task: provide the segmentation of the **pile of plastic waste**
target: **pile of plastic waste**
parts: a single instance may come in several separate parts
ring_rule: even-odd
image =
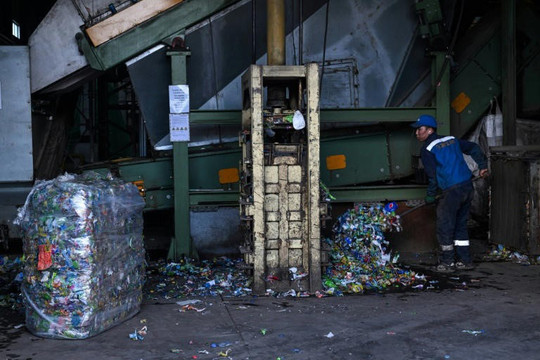
[[[327,295],[341,295],[345,293],[361,293],[368,290],[382,290],[394,285],[399,286],[409,286],[419,280],[423,281],[424,277],[418,275],[414,272],[400,268],[397,264],[399,255],[392,256],[389,250],[389,243],[384,236],[384,232],[401,231],[400,217],[396,214],[397,204],[392,202],[385,205],[379,203],[367,204],[357,204],[338,218],[333,228],[334,238],[325,240],[330,249],[330,264],[323,278],[323,287]]]
[[[0,255],[0,307],[10,308],[17,311],[23,309],[23,302],[20,290],[20,286],[23,276],[22,272],[24,259],[21,259],[21,257],[4,255],[5,256]]]
[[[53,338],[86,338],[97,334],[136,314],[140,308],[145,272],[145,253],[142,233],[144,201],[135,185],[110,177],[105,177],[91,172],[81,175],[64,175],[52,180],[37,182],[19,213],[17,220],[23,235],[23,248],[26,259],[22,287],[22,291],[26,305],[26,327],[37,336]]]
[[[528,256],[527,254],[523,254],[517,251],[510,250],[503,245],[499,244],[492,247],[491,251],[482,259],[485,261],[505,261],[512,262],[525,265],[540,264],[540,256],[536,257],[536,258]]]
[[[243,261],[239,259],[233,259],[226,257],[220,257],[212,260],[197,261],[186,258],[178,262],[156,262],[150,265],[153,269],[149,270],[149,281],[146,293],[149,300],[175,299],[193,296],[243,296],[251,294],[251,279],[242,268]]]

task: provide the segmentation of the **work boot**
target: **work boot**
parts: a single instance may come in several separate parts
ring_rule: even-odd
[[[435,269],[436,272],[443,273],[452,273],[455,271],[453,262],[452,264],[441,263],[437,265],[437,266]]]
[[[455,264],[456,271],[457,270],[470,270],[474,269],[474,267],[473,263],[467,263],[460,261]]]
[[[441,273],[452,273],[455,271],[455,267],[454,263],[449,264],[445,263],[441,263],[436,266],[435,271]]]

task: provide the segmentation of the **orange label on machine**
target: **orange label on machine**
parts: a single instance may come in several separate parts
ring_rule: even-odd
[[[218,173],[219,177],[219,180],[220,184],[226,184],[235,183],[239,181],[239,172],[237,168],[227,168],[225,169],[220,169]]]
[[[472,99],[463,92],[462,92],[451,102],[451,106],[457,113],[461,113],[470,103]]]
[[[328,170],[335,170],[342,169],[346,168],[346,159],[345,155],[339,154],[341,155],[332,155],[327,157],[326,160],[326,165]]]

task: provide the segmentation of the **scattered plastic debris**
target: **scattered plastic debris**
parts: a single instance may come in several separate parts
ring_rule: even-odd
[[[401,286],[410,286],[419,281],[425,282],[425,277],[419,276],[414,272],[402,269],[396,265],[399,256],[391,254],[388,250],[388,243],[382,232],[397,231],[402,231],[399,216],[395,214],[398,204],[392,203],[385,205],[378,203],[372,204],[355,204],[354,208],[347,211],[339,217],[333,228],[334,239],[325,239],[330,248],[330,264],[323,279],[323,286],[327,295],[341,295],[345,293],[361,293],[367,290],[381,290],[386,289],[392,285]]]
[[[329,332],[329,333],[324,336],[328,338],[333,338],[335,335],[331,332]]]
[[[299,273],[297,267],[291,267],[289,270],[290,276],[290,280],[299,280],[304,278],[308,276],[308,274],[306,273]]]
[[[231,343],[227,342],[221,342],[223,343],[215,344],[217,343],[213,343],[212,342],[211,347],[214,348],[221,347],[219,348],[227,347],[231,345]]]
[[[194,299],[190,300],[180,301],[176,302],[176,304],[181,306],[190,305],[196,304],[201,302],[202,301],[197,299]]]
[[[330,192],[327,186],[321,181],[320,183],[321,197],[321,201],[324,201],[330,203],[331,200],[336,200],[336,199]]]
[[[163,259],[149,264],[147,273],[148,279],[146,293],[148,299],[154,300],[212,296],[235,297],[251,295],[251,286],[252,280],[243,269],[244,262],[240,259],[232,259],[225,256],[211,260],[205,260],[198,262],[185,258],[178,262],[166,263]],[[195,304],[193,303],[185,303],[184,305]]]
[[[288,290],[280,293],[268,288],[265,295],[277,297],[304,297],[315,296],[319,298],[347,293],[362,293],[367,290],[385,290],[392,286],[404,287],[409,286],[413,289],[420,290],[434,288],[423,284],[427,281],[425,276],[397,267],[398,255],[393,255],[387,250],[389,245],[382,232],[393,231],[401,231],[400,217],[396,214],[397,204],[392,202],[385,205],[377,203],[371,204],[357,204],[338,219],[334,227],[334,239],[324,239],[330,247],[330,264],[323,278],[323,290],[312,294],[306,291]],[[186,258],[178,262],[167,263],[162,260],[148,265],[147,298],[154,300],[183,298],[193,296],[212,296],[235,297],[251,295],[252,278],[248,276],[244,270],[246,266],[241,259],[219,258],[197,262]],[[292,266],[289,270],[289,277],[292,281],[304,279],[308,274]],[[270,283],[281,280],[274,275],[268,275],[266,281]],[[195,303],[184,303],[184,305],[192,305]],[[187,308],[193,311],[197,308]]]
[[[222,357],[228,357],[230,352],[233,350],[229,348],[227,350],[223,352],[224,351],[219,352],[218,355]]]
[[[463,333],[467,333],[472,335],[477,336],[481,334],[483,334],[486,332],[483,330],[462,330]]]
[[[138,330],[133,331],[135,332],[129,334],[129,338],[135,341],[142,341],[147,334],[147,326],[145,326]]]
[[[516,263],[526,265],[540,264],[540,257],[530,259],[526,254],[522,254],[516,251],[505,248],[505,245],[499,244],[492,248],[492,249],[488,254],[484,256],[483,261],[507,261]]]
[[[206,310],[206,308],[197,308],[191,305],[185,305],[181,307],[180,312],[186,312],[191,310],[194,311],[198,312],[202,312]]]
[[[260,331],[263,336],[267,334],[267,329],[264,328],[260,330]]]
[[[24,304],[22,295],[20,289],[21,283],[23,279],[23,266],[25,258],[16,256],[11,258],[8,256],[4,256],[0,255],[0,307],[12,308],[11,309],[23,312],[24,308]]]

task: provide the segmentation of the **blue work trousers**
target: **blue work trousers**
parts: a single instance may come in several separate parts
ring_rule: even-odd
[[[471,258],[469,248],[469,239],[467,225],[471,203],[473,198],[474,189],[471,180],[463,183],[455,185],[443,191],[437,205],[437,238],[442,250],[441,255],[441,262],[447,264],[454,263],[454,258],[465,263],[471,263]]]

